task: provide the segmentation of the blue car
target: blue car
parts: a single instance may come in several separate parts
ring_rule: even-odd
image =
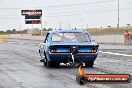
[[[40,61],[44,63],[45,66],[54,67],[59,67],[60,65],[60,63],[68,64],[70,63],[74,64],[75,63],[84,63],[85,65],[85,67],[93,67],[95,59],[97,58],[98,53],[98,49],[99,45],[93,41],[91,39],[89,33],[83,30],[51,30],[53,31],[49,31],[46,36],[43,43],[40,43],[39,47],[39,51],[41,58],[41,60]]]

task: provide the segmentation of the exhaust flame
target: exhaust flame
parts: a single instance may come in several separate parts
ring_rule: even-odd
[[[81,76],[85,76],[86,74],[86,72],[84,68],[81,67],[83,66],[79,66],[79,70],[78,68],[79,74]]]

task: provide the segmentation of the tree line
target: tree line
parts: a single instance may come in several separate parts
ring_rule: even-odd
[[[0,34],[17,34],[22,32],[18,30],[18,32],[16,29],[12,29],[12,30],[0,31]]]
[[[0,34],[20,34],[18,33],[26,34],[27,32],[27,30],[25,29],[20,31],[19,29],[18,31],[15,29],[11,29],[13,30],[8,30],[4,31],[0,30]],[[50,31],[54,29],[51,28],[47,28],[49,29],[43,28],[43,31]]]

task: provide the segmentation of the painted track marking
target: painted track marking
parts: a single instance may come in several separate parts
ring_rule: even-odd
[[[120,56],[132,57],[132,55],[125,54],[115,53],[109,52],[105,52],[99,51],[100,53],[107,54],[115,55]]]

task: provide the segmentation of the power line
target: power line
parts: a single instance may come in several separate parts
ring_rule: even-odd
[[[81,3],[75,4],[71,4],[67,5],[69,4],[65,5],[56,5],[52,6],[38,7],[25,7],[11,8],[0,8],[1,9],[20,9],[33,8],[53,8],[66,7],[76,6],[80,6],[84,5],[82,6],[87,5],[100,4],[107,3],[108,2],[112,2],[116,0],[104,0],[104,1],[90,2]]]
[[[68,7],[75,6],[79,6],[84,5],[82,6],[87,5],[100,4],[106,3],[109,2],[116,1],[114,0],[106,0],[102,1],[92,2],[88,2],[76,4],[65,5],[61,5],[51,6],[47,6],[47,7],[52,8],[56,7],[54,8],[61,7]]]
[[[47,16],[47,17],[72,16],[72,15],[90,15],[90,14],[106,13],[107,12],[117,11],[117,9],[101,10],[100,11],[95,11],[95,12],[85,12],[83,11],[84,13],[74,13],[74,12],[67,12],[68,14],[65,15],[57,15],[55,16],[55,14],[57,14],[57,13],[54,13],[54,16]],[[20,18],[19,16],[17,18],[16,15],[14,15],[15,17],[4,17],[4,18],[0,18],[0,19],[17,19]],[[129,10],[129,9],[132,9],[132,7],[125,7],[125,8],[120,8],[120,12],[121,10]],[[62,12],[60,14],[65,14],[65,12],[63,13]],[[76,11],[76,12],[82,12],[82,11]],[[6,16],[10,16],[10,15],[6,15]],[[59,13],[58,13],[59,14]],[[13,15],[12,15],[13,16]]]
[[[103,13],[116,11],[118,9],[108,9],[110,10],[105,10],[93,12],[85,12],[85,14],[83,13],[84,14],[80,13],[82,14],[77,13],[73,13],[65,15],[58,15],[54,16],[56,15],[52,16],[46,16],[49,17],[56,17],[63,16],[67,16],[80,15],[85,15],[96,14]],[[17,19],[21,17],[9,17],[11,18],[6,17],[4,18],[0,18],[1,19]],[[119,10],[125,10],[132,9],[132,7],[128,7],[126,8],[122,8]]]
[[[85,12],[93,9],[90,9],[89,10],[85,10],[77,11],[79,10],[73,11],[68,11],[62,12],[58,12],[46,13],[47,14],[58,14],[65,13],[65,14],[69,13],[80,12]],[[102,7],[100,8],[93,8],[94,9],[93,10],[98,9],[104,9],[105,8],[106,9],[108,7]]]
[[[72,13],[72,12],[68,14],[64,15],[57,15],[56,17],[61,16],[67,16],[78,15],[87,15],[92,14],[103,13],[110,12],[117,11],[117,9],[110,9],[108,10],[102,10],[94,12],[84,12],[83,14],[81,13],[82,14],[76,13]],[[128,7],[126,8],[122,8],[119,10],[125,10],[132,9],[132,7]],[[55,17],[55,16],[55,12],[54,15],[54,16],[47,16],[50,17]],[[78,12],[80,12],[79,10]],[[62,12],[61,14],[63,14]],[[85,13],[86,14],[84,14],[84,13]]]
[[[8,19],[6,20],[11,19],[17,19],[21,17],[3,17],[5,18],[0,18],[1,19]]]

